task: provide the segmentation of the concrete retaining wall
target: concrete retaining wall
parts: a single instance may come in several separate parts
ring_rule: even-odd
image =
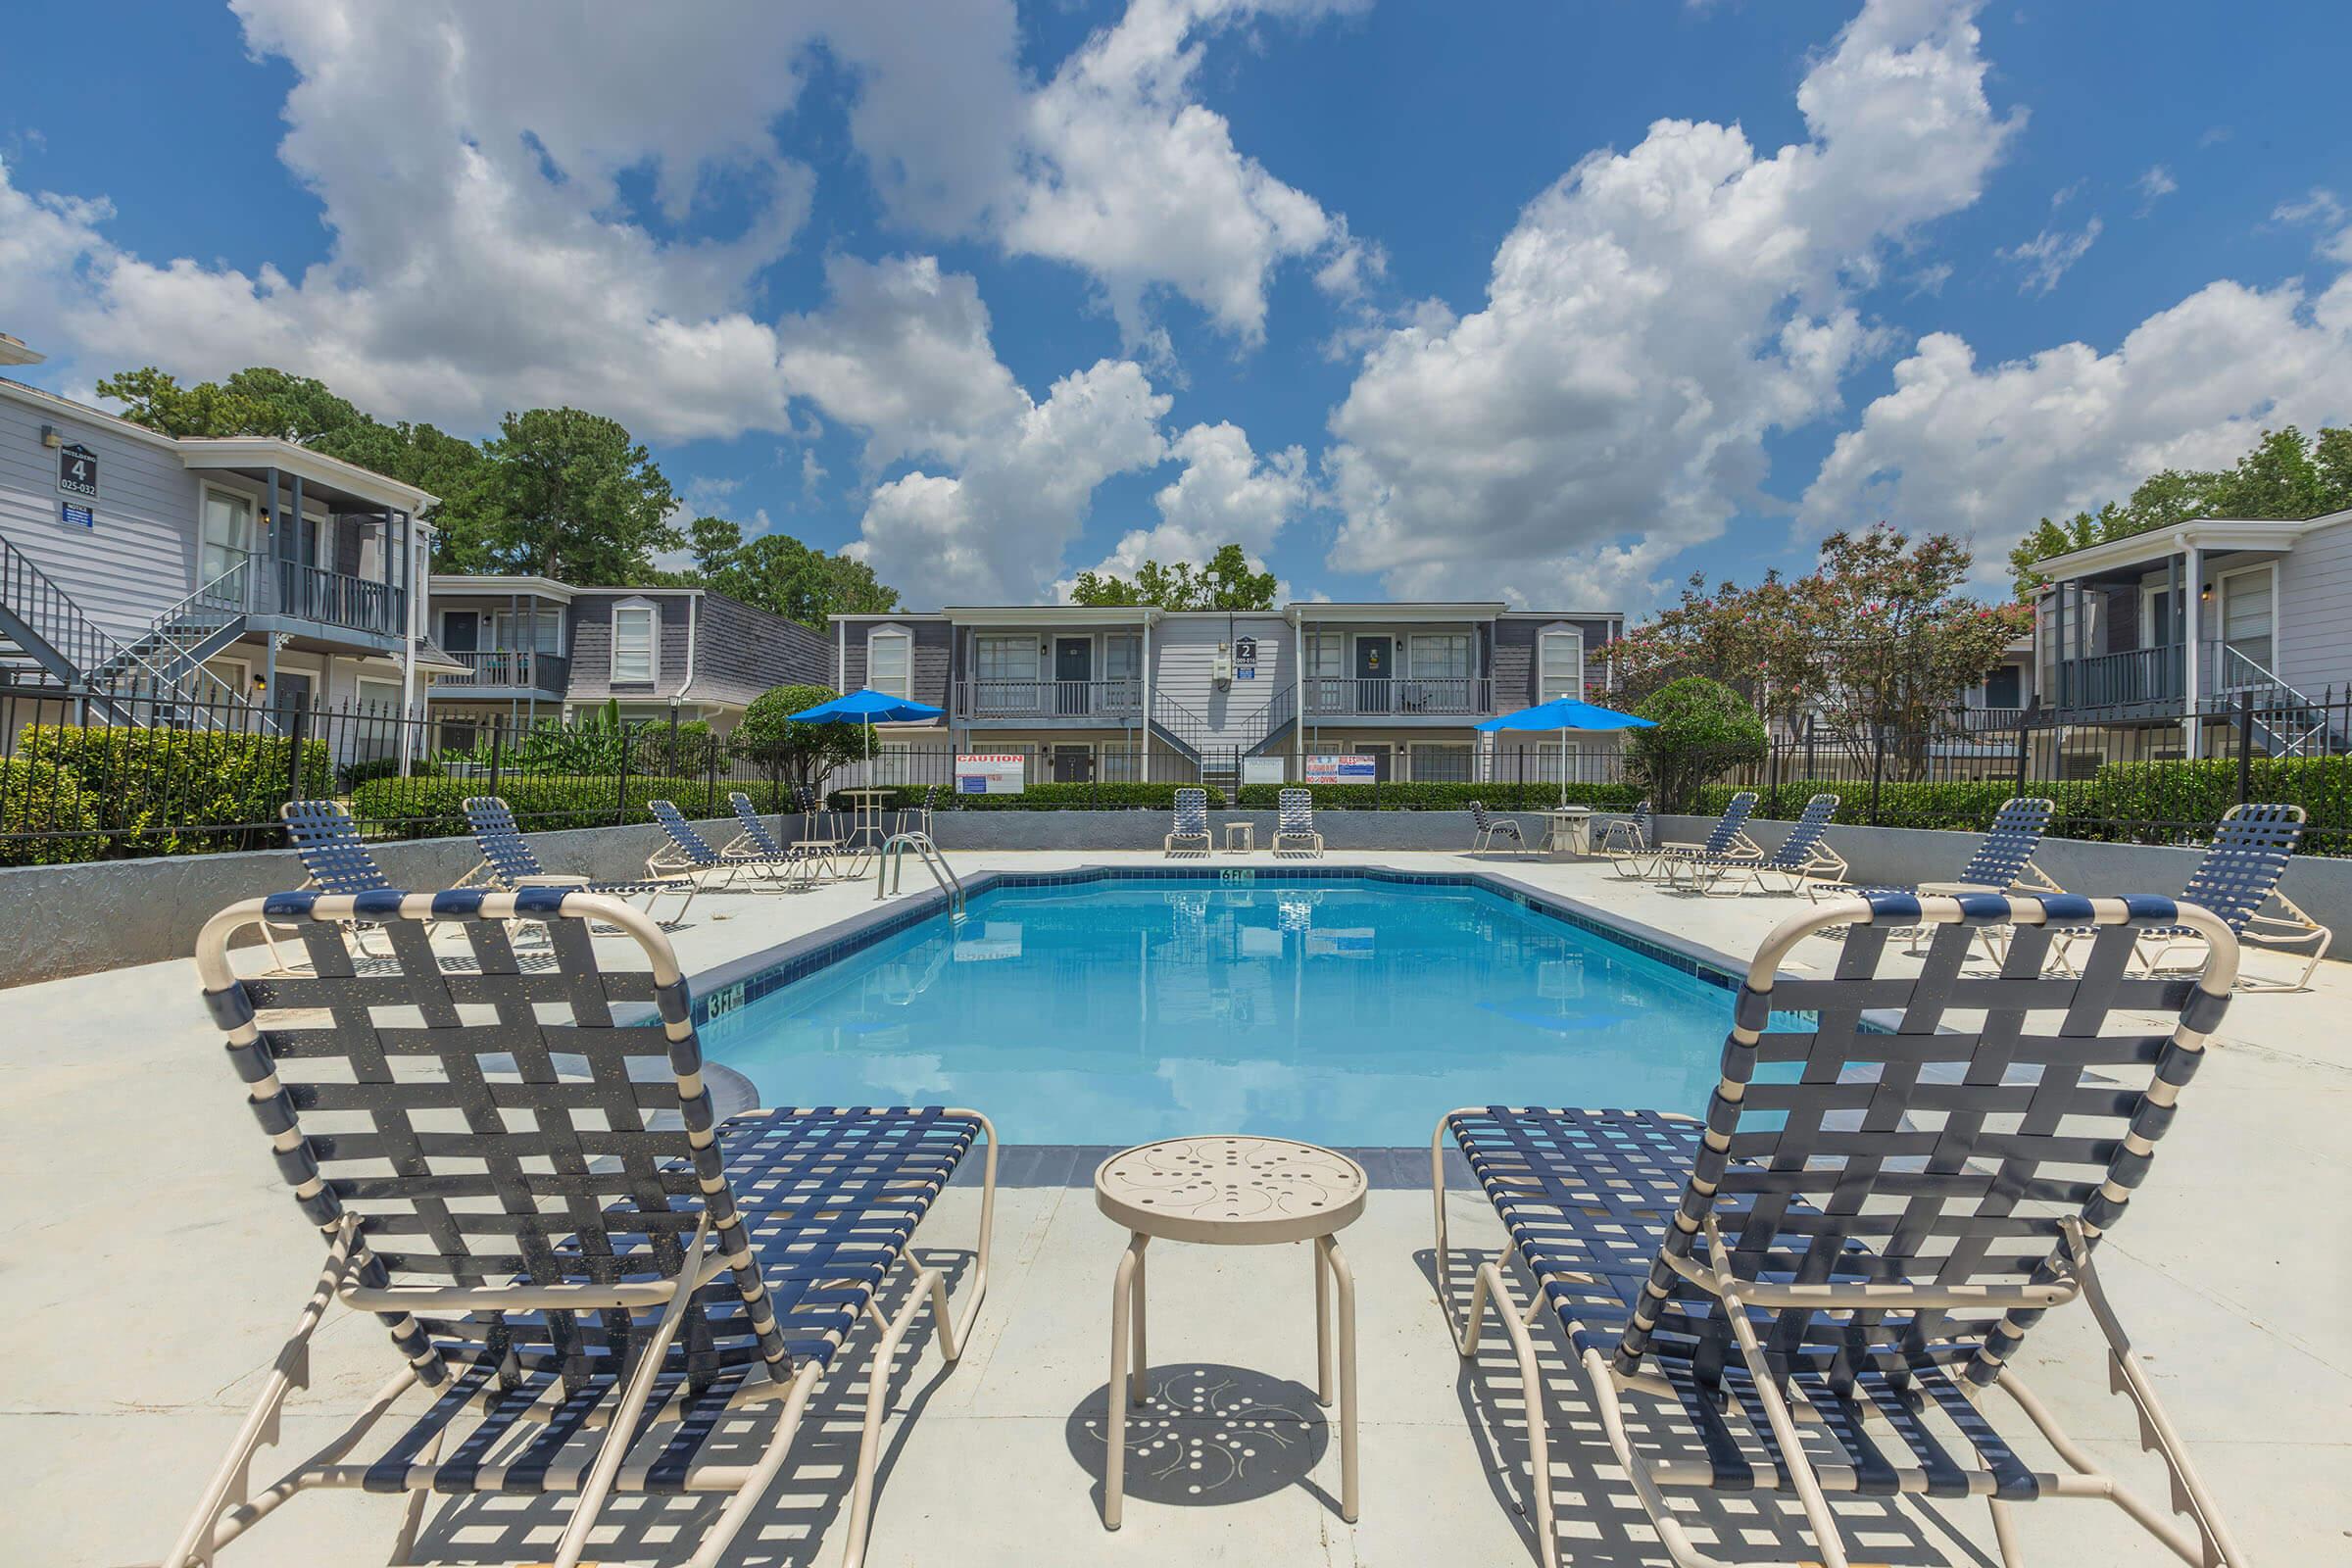
[[[2178,894],[2200,861],[2202,851],[2048,838],[2036,856],[2036,863],[2069,892],[2091,894]],[[1974,852],[1982,836],[1966,832],[1832,825],[1826,836],[1830,845],[1848,859],[1857,882],[1897,886],[1953,879]],[[2282,880],[2282,890],[2315,919],[2339,931],[2352,931],[2352,858],[2298,856]],[[1701,841],[1716,822],[1714,817],[1661,816],[1656,820],[1661,839]],[[1791,823],[1758,820],[1751,825],[1750,836],[1768,851],[1780,845]]]
[[[0,987],[189,955],[202,921],[231,902],[298,887],[306,878],[291,849],[255,852],[0,868]],[[638,876],[662,835],[651,823],[531,834],[531,843],[547,869],[616,881]],[[466,875],[480,860],[470,839],[450,838],[369,846],[395,885],[416,888],[446,888]],[[732,818],[703,824],[706,834],[721,845],[736,836]]]

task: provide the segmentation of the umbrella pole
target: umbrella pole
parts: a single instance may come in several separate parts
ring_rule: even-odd
[[[1562,772],[1560,786],[1559,805],[1563,809],[1567,805],[1568,738],[1568,730],[1563,728],[1560,734],[1562,750]]]

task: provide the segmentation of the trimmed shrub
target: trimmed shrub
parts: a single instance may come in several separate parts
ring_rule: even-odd
[[[1175,791],[1180,788],[1206,787],[1209,808],[1222,809],[1227,804],[1222,790],[1212,786],[1108,781],[1098,783],[1038,783],[1017,795],[959,795],[943,785],[935,801],[936,810],[1004,810],[1108,809],[1172,810]],[[927,786],[893,786],[881,808],[886,811],[910,808],[920,804]],[[827,796],[828,808],[847,811],[852,808],[845,794],[836,790]]]
[[[1562,802],[1563,788],[1559,783],[1484,783],[1429,782],[1296,786],[1264,784],[1245,785],[1239,795],[1244,808],[1270,809],[1277,807],[1279,793],[1286,788],[1305,787],[1318,809],[1378,809],[1465,810],[1474,800],[1494,810],[1519,811],[1555,808]],[[1628,809],[1638,804],[1644,792],[1638,784],[1569,783],[1565,788],[1566,804]]]
[[[372,780],[400,776],[400,764],[397,755],[355,761],[337,770],[335,786],[339,793],[347,794],[360,785]],[[437,776],[441,770],[438,763],[419,759],[413,759],[410,765],[410,776]]]
[[[299,779],[293,778],[292,740],[280,735],[190,730],[61,726],[28,730],[20,738],[19,757],[71,771],[97,813],[96,825],[116,835],[106,853],[123,857],[199,853],[242,847],[251,827],[265,827],[274,839],[278,808],[294,784],[302,797],[328,796],[333,775],[328,747],[322,740],[304,741]],[[174,823],[208,824],[212,831],[168,825]]]
[[[379,779],[365,784],[351,794],[350,810],[369,836],[412,839],[466,835],[463,806],[465,799],[490,792],[487,776],[459,778]],[[572,775],[502,776],[498,790],[526,831],[615,825],[616,778]],[[731,816],[728,794],[741,789],[763,814],[779,810],[780,791],[770,783],[720,780],[713,791],[706,779],[632,774],[627,781],[624,822],[652,821],[648,801],[669,799],[691,819]]]
[[[98,812],[73,772],[45,761],[10,759],[0,762],[0,834],[40,834],[56,836],[25,838],[0,838],[0,864],[15,865],[63,863],[92,859],[104,854],[104,841],[89,830],[98,826]]]

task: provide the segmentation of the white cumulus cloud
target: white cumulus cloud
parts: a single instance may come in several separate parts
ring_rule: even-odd
[[[2081,230],[2071,231],[2052,228],[2041,229],[2034,239],[2000,251],[1999,256],[2021,268],[2023,274],[2019,287],[2022,294],[2045,295],[2055,288],[2066,272],[2084,256],[2103,230],[2102,220],[2094,215]]]
[[[1591,155],[1529,204],[1494,257],[1484,309],[1457,318],[1440,308],[1376,339],[1332,424],[1325,466],[1345,518],[1330,564],[1381,573],[1393,593],[1496,592],[1520,599],[1620,601],[1637,597],[1667,558],[1718,533],[1764,480],[1766,433],[1816,420],[1835,407],[1841,374],[1877,341],[1847,297],[1856,280],[1875,280],[1890,243],[1977,199],[2014,125],[1987,104],[1972,5],[1963,0],[1871,0],[1808,73],[1796,94],[1809,138],[1761,155],[1736,126],[1660,120],[1631,151]]]

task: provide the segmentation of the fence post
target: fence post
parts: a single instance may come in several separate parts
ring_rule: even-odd
[[[2236,803],[2242,807],[2249,799],[2254,692],[2249,688],[2238,693],[2237,737]]]
[[[621,744],[618,750],[618,758],[613,826],[623,825],[627,819],[626,795],[630,757],[636,736],[625,724],[618,729]]]
[[[679,721],[679,709],[673,705],[669,710],[666,776],[679,776],[678,761]],[[710,803],[706,799],[705,808],[709,809]]]
[[[1807,713],[1804,720],[1803,741],[1805,752],[1804,778],[1809,782],[1816,779],[1815,735],[1814,715]]]
[[[503,763],[503,718],[494,715],[491,721],[492,736],[488,793],[493,797],[501,795],[501,779]]]
[[[304,799],[304,771],[303,762],[308,735],[310,713],[307,704],[292,709],[286,782],[284,799],[289,804]]]
[[[1879,824],[1886,746],[1886,726],[1882,722],[1874,727],[1873,765],[1869,813],[1869,824],[1875,827]]]
[[[2015,780],[2013,794],[2019,797],[2025,797],[2028,787],[2029,756],[2029,731],[2027,725],[2030,714],[2021,714],[2017,726],[2017,739],[2015,751]]]
[[[715,805],[718,776],[719,742],[715,735],[705,736],[707,767],[706,799]],[[778,804],[778,826],[781,833],[783,823],[783,816],[780,798]]]
[[[1780,814],[1779,795],[1782,761],[1782,747],[1777,743],[1768,743],[1768,800],[1766,812],[1767,818],[1777,818]]]

